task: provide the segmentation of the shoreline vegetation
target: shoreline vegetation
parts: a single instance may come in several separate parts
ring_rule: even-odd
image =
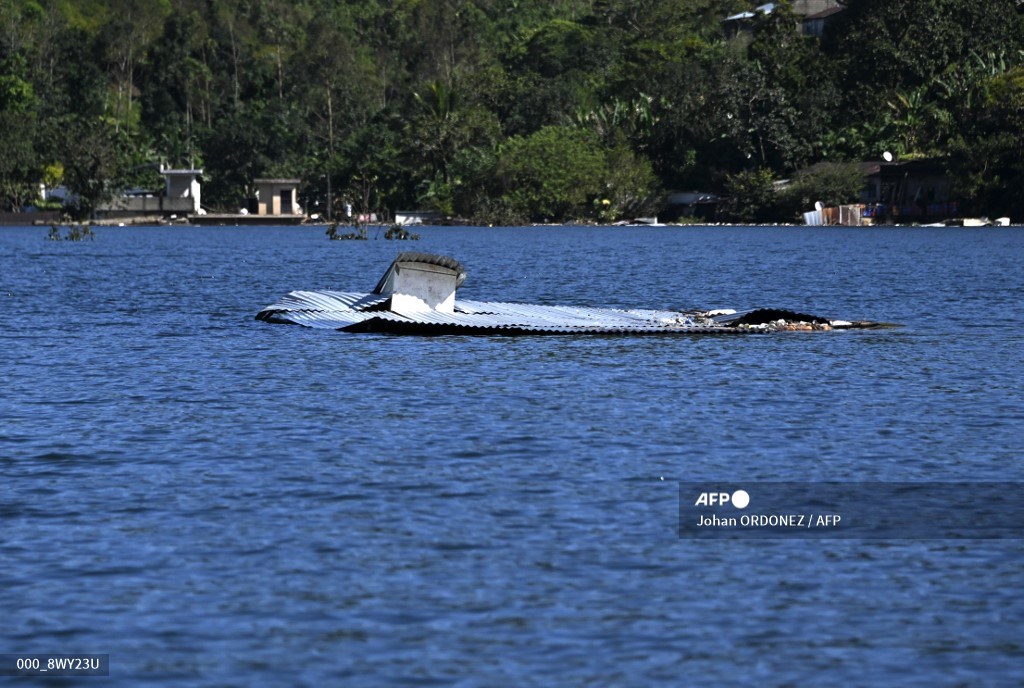
[[[418,3],[372,0],[226,0],[214,4],[186,0],[8,0],[0,6],[0,210],[65,209],[76,220],[96,221],[97,211],[123,193],[160,195],[162,169],[202,170],[202,206],[214,213],[235,213],[253,203],[256,178],[299,179],[297,201],[304,214],[336,220],[356,213],[392,217],[397,208],[416,208],[482,225],[609,224],[654,215],[670,221],[697,211],[663,212],[670,191],[708,192],[719,202],[700,208],[701,222],[745,225],[794,223],[818,201],[829,207],[862,201],[865,160],[928,164],[934,177],[911,188],[882,180],[877,202],[896,197],[920,207],[956,207],[955,215],[1024,218],[1024,10],[1015,0],[836,0],[821,21],[799,0],[764,5],[748,0],[584,0]],[[68,205],[48,195],[61,188]]]

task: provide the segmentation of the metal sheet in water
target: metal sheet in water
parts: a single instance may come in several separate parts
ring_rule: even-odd
[[[760,309],[735,313],[702,312],[688,313],[660,310],[599,308],[575,306],[553,306],[505,302],[463,301],[455,298],[456,288],[466,276],[460,264],[447,257],[403,252],[391,265],[374,293],[322,291],[292,291],[256,315],[259,320],[355,332],[383,332],[401,334],[740,334],[766,331],[759,326],[780,320],[820,324],[832,322],[825,318],[776,309]]]

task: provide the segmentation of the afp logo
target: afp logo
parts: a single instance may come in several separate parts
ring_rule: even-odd
[[[750,504],[750,495],[744,490],[740,489],[731,493],[725,492],[702,492],[697,499],[694,506],[710,506],[723,505],[731,503],[736,509],[744,509]]]

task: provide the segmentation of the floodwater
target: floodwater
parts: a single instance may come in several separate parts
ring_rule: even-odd
[[[0,227],[0,362],[0,653],[104,653],[110,656],[108,685],[289,686],[528,686],[833,685],[1007,686],[1024,684],[1024,544],[1021,540],[699,541],[678,538],[679,481],[1023,481],[1024,397],[1024,232],[1019,229],[641,228],[421,228],[421,242],[327,241],[322,228],[97,228],[94,242],[47,242],[45,227]],[[369,290],[401,249],[451,254],[469,269],[462,298],[635,308],[783,307],[838,318],[890,321],[903,326],[884,330],[743,336],[402,337],[348,334],[257,322],[253,314],[291,289]],[[46,680],[46,685],[81,685],[71,678]]]

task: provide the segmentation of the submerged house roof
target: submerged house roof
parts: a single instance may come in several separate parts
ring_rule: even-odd
[[[450,257],[414,252],[398,254],[372,292],[293,291],[259,312],[255,318],[268,322],[292,324],[351,332],[376,332],[423,335],[452,334],[737,334],[779,329],[790,323],[802,323],[809,330],[875,325],[831,320],[788,311],[761,309],[739,313],[732,311],[698,312],[535,305],[517,303],[456,300],[456,291],[467,276],[462,264]]]

